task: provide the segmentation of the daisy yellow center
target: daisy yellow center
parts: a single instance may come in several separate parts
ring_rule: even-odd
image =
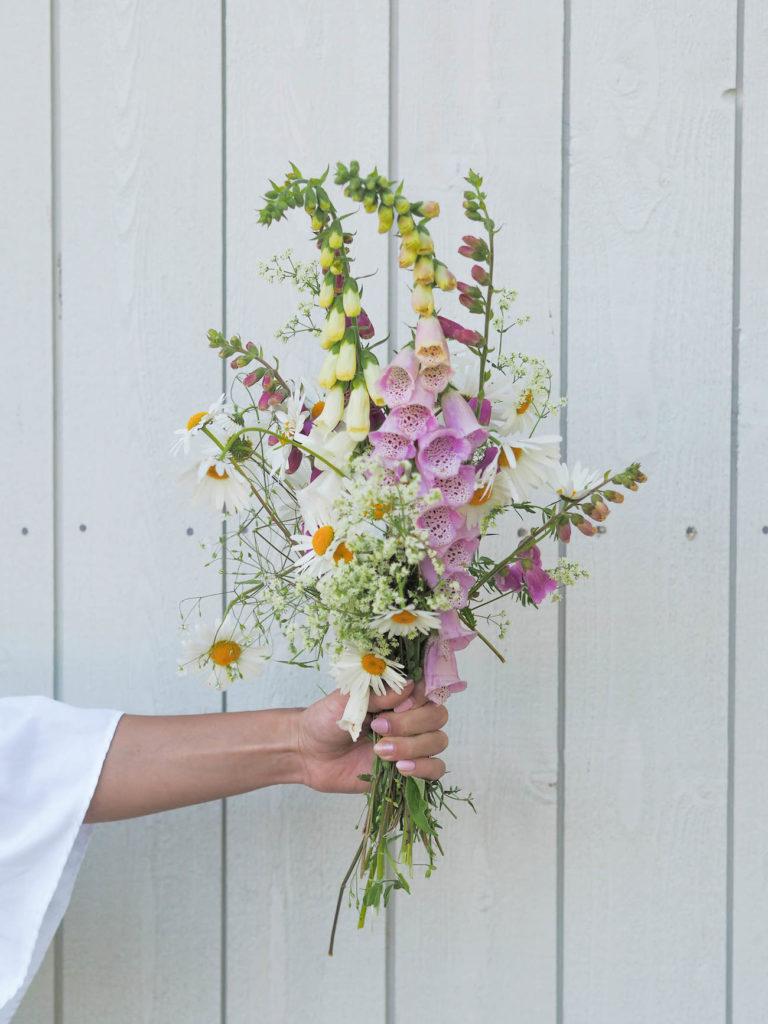
[[[238,660],[242,653],[242,647],[233,640],[219,640],[210,648],[210,657],[213,662],[219,666],[226,667],[232,664]]]
[[[376,520],[380,520],[390,511],[392,507],[390,504],[382,502],[378,502],[374,504],[372,511],[373,518]]]
[[[311,419],[314,420],[321,415],[325,407],[325,401],[319,400],[313,404],[310,413]]]
[[[492,487],[482,487],[475,490],[469,503],[472,506],[481,506],[488,502],[492,494]]]
[[[342,560],[347,563],[351,562],[353,558],[353,553],[344,542],[339,544],[334,553],[333,558],[334,563],[338,564]]]
[[[408,610],[404,610],[391,615],[391,621],[400,624],[411,624],[417,620],[417,616]]]
[[[371,675],[380,676],[383,674],[386,668],[386,662],[381,658],[369,652],[361,655],[361,666],[365,672]]]
[[[206,475],[212,479],[220,481],[228,478],[228,474],[224,469],[220,472],[216,466],[210,466],[206,472]]]
[[[533,396],[531,390],[527,391],[520,404],[517,406],[516,411],[518,415],[523,415],[529,408],[532,402]]]
[[[191,431],[206,417],[207,413],[203,411],[196,413],[190,417],[187,423],[186,428],[187,431]]]
[[[325,525],[318,528],[312,535],[312,547],[315,553],[319,556],[324,556],[334,537],[334,529],[329,525]]]
[[[510,468],[510,463],[505,451],[502,449],[499,459],[499,468]],[[522,449],[514,447],[511,449],[516,460],[518,460],[522,454]]]

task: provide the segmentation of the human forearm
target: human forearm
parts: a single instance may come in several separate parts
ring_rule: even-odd
[[[176,716],[124,716],[119,724],[86,818],[87,822],[102,822],[134,817],[235,795],[278,783],[294,783],[303,781],[303,768],[298,749],[299,708],[266,711]]]

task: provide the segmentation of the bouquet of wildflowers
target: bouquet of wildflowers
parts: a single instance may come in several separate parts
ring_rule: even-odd
[[[307,179],[293,163],[282,184],[271,183],[259,219],[266,226],[302,209],[310,221],[318,256],[307,264],[286,253],[261,266],[265,278],[293,281],[301,296],[298,311],[277,334],[284,342],[308,332],[324,354],[314,381],[288,380],[262,346],[210,330],[209,344],[239,372],[229,395],[189,420],[175,446],[195,453],[194,485],[199,496],[227,515],[228,595],[226,614],[215,624],[190,631],[184,662],[206,670],[216,688],[252,675],[273,652],[275,626],[284,638],[284,662],[312,667],[327,655],[338,689],[349,698],[339,725],[357,742],[366,720],[370,693],[399,692],[410,679],[422,685],[428,700],[440,703],[465,688],[455,655],[473,642],[484,643],[503,661],[488,631],[505,629],[497,602],[506,598],[536,607],[585,573],[566,557],[545,569],[539,544],[546,538],[568,544],[574,528],[589,538],[626,490],[635,491],[646,478],[635,463],[616,474],[560,463],[558,435],[545,424],[563,402],[551,394],[551,373],[542,361],[510,349],[508,333],[525,319],[510,316],[514,293],[497,284],[494,241],[499,230],[490,214],[481,176],[469,171],[463,209],[478,233],[465,235],[457,252],[472,263],[468,282],[459,282],[436,252],[428,224],[440,213],[437,203],[408,199],[402,184],[339,162],[334,180],[349,200],[377,216],[379,233],[399,233],[399,266],[411,273],[414,322],[399,338],[399,349],[386,366],[375,353],[381,343],[363,305],[365,277],[356,271],[349,212],[339,213],[327,190],[327,174]],[[458,789],[402,775],[393,764],[374,756],[361,840],[345,880],[363,925],[368,908],[386,904],[394,889],[408,890],[417,846],[430,874],[441,851],[440,818],[462,795]],[[492,557],[484,542],[491,536],[510,538],[509,513],[525,526],[501,557]],[[462,323],[442,314],[436,303],[456,291]]]

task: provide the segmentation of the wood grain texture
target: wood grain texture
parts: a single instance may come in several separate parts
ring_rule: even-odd
[[[218,5],[206,2],[61,4],[61,87],[62,319],[60,449],[62,698],[69,702],[156,714],[218,710],[221,701],[196,680],[177,677],[179,599],[213,583],[200,568],[199,540],[218,531],[218,522],[190,506],[189,493],[179,482],[180,467],[168,454],[173,431],[217,391],[220,376],[205,350],[204,331],[221,310],[220,22]],[[220,806],[212,805],[99,829],[64,926],[63,1015],[64,1024],[114,1024],[179,1020],[206,1024],[218,1020],[220,999],[221,865]]]
[[[749,0],[745,12],[743,115],[743,182],[741,202],[741,316],[739,373],[737,562],[736,651],[734,849],[733,1024],[745,1024],[768,1017],[768,927],[768,872],[766,830],[768,803],[765,781],[768,770],[768,703],[766,699],[766,666],[768,659],[766,576],[768,569],[768,492],[765,469],[768,464],[768,431],[765,396],[768,379],[768,203],[765,186],[765,171],[768,148],[768,9]]]
[[[567,738],[565,864],[565,1020],[569,1023],[668,1021],[720,1024],[725,1008],[728,567],[731,289],[734,121],[732,97],[724,94],[735,85],[735,6],[712,0],[695,6],[636,0],[620,5],[600,1],[573,5],[572,33],[569,324],[569,458],[618,468],[639,457],[651,481],[610,518],[605,536],[573,544],[573,554],[594,569],[595,579],[569,596],[567,616]]]
[[[256,211],[269,177],[280,178],[292,158],[309,175],[340,159],[387,167],[388,6],[383,0],[323,3],[322,11],[307,1],[272,8],[261,4],[256,18],[252,4],[240,1],[227,4],[227,328],[279,354],[282,371],[313,384],[322,356],[316,341],[282,348],[272,335],[294,311],[297,297],[290,286],[268,286],[256,276],[257,261],[291,246],[301,260],[314,258],[305,217],[299,212],[267,231],[257,224]],[[369,934],[356,932],[354,912],[343,913],[335,958],[328,959],[326,950],[336,893],[357,841],[354,828],[362,807],[359,798],[329,796],[295,789],[265,791],[228,803],[227,923],[227,1003],[229,1024],[260,1024],[301,1019],[308,1011],[318,1024],[357,1021],[362,1006],[373,1021],[384,1021],[384,918],[375,921]],[[254,685],[234,687],[228,693],[229,708],[305,705],[321,695],[320,687],[333,688],[327,676],[274,664]],[[359,268],[371,271],[383,265],[387,243],[376,235],[375,223],[361,215],[356,247]],[[369,284],[366,305],[382,337],[386,333],[387,275],[381,271]]]
[[[51,176],[51,109],[49,4],[40,0],[22,5],[0,5],[0,95],[7,98],[0,105],[0,176],[5,197],[0,234],[0,331],[3,340],[0,361],[0,407],[3,411],[4,441],[0,455],[0,676],[0,697],[21,694],[53,694],[54,606],[53,565],[53,506]],[[53,955],[49,954],[15,1018],[19,1024],[46,1024],[53,1021]]]
[[[460,657],[469,690],[450,702],[449,782],[475,794],[479,816],[467,810],[446,828],[446,858],[432,879],[415,878],[412,897],[397,895],[394,992],[397,1020],[451,1021],[510,1019],[528,1022],[554,1020],[556,924],[557,612],[550,604],[538,612],[510,606],[511,629],[502,647],[509,661],[503,666],[478,641]],[[474,232],[462,211],[463,178],[470,166],[484,174],[494,218],[505,227],[498,238],[497,283],[519,290],[518,312],[531,314],[531,323],[511,333],[508,347],[545,357],[557,373],[559,344],[560,264],[560,153],[562,70],[562,11],[559,4],[518,4],[513,11],[501,1],[469,7],[431,2],[419,5],[423,31],[414,27],[412,5],[400,4],[398,68],[398,173],[405,178],[409,196],[439,200],[442,214],[431,226],[438,251],[461,279],[468,279],[471,264],[456,253],[462,234]],[[409,300],[410,276],[400,273],[398,324],[414,322]],[[519,521],[509,516],[495,548],[499,558],[515,547]],[[476,319],[462,311],[455,294],[443,298],[443,312],[469,325]]]

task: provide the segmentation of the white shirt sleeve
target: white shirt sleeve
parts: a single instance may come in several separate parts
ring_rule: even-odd
[[[82,825],[121,713],[116,711],[81,709],[41,697],[0,698],[0,1024],[10,1020],[43,957],[65,911],[88,842],[90,827]]]

